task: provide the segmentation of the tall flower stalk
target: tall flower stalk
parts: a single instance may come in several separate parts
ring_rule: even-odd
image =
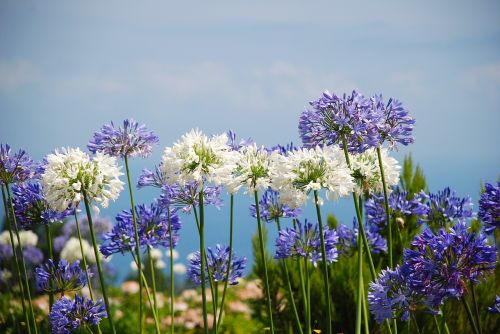
[[[14,236],[12,230],[12,224],[11,224],[9,212],[3,184],[1,184],[2,190],[2,195],[7,221],[7,228],[9,232],[10,241],[12,249],[14,259],[17,272],[18,281],[20,292],[21,301],[23,312],[25,319],[25,323],[28,333],[29,334],[31,333],[31,329],[29,313],[27,309],[25,304],[25,300],[24,281],[22,277],[16,248],[14,241]]]
[[[88,284],[90,296],[93,301],[94,299],[94,295],[88,267],[87,265],[86,254],[84,250],[82,236],[78,217],[77,210],[75,207],[74,214],[74,215],[79,243],[82,259],[85,270],[85,273]]]
[[[174,306],[175,296],[174,281],[175,283],[174,266],[174,256],[173,252],[174,248],[173,243],[173,238],[169,238],[169,243],[170,265],[170,305],[171,319],[170,330],[171,334],[175,333],[174,332],[175,320],[175,311]],[[167,208],[168,212],[167,215],[169,231],[172,231],[172,223],[170,213],[170,209]]]

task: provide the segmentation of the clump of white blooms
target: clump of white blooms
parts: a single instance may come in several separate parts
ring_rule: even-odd
[[[20,231],[19,232],[19,237],[21,241],[23,248],[29,246],[36,246],[38,242],[38,237],[35,233],[31,231],[22,230]],[[0,244],[8,245],[10,246],[11,245],[10,234],[7,230],[4,230],[0,235]],[[18,242],[17,237],[14,236],[14,246],[18,246]]]
[[[197,129],[193,129],[188,133],[184,135],[171,147],[165,148],[161,165],[161,169],[167,182],[172,184],[174,183],[185,184],[191,181],[195,181],[201,183],[205,181],[221,184],[232,172],[234,168],[235,153],[233,152],[228,144],[228,138],[226,133],[209,137],[205,135]]]
[[[354,177],[356,184],[356,191],[358,194],[362,194],[366,192],[383,192],[383,187],[378,158],[376,149],[369,149],[362,153],[350,155],[352,175]],[[388,150],[385,148],[381,148],[381,154],[386,184],[388,191],[399,182],[400,171],[401,167],[396,159],[388,155]]]
[[[60,152],[56,150],[54,153],[47,156],[47,164],[41,178],[42,187],[49,205],[53,210],[62,211],[66,210],[71,203],[75,208],[83,198],[84,191],[88,196],[89,201],[100,204],[104,208],[108,206],[110,200],[116,200],[123,189],[124,184],[119,178],[122,174],[115,158],[99,152],[92,159],[78,148],[63,148]],[[97,205],[94,205],[94,210],[98,211]]]
[[[181,275],[186,273],[187,269],[185,265],[181,263],[176,263],[175,265],[174,263],[173,269],[174,273]]]
[[[316,147],[310,149],[304,148],[299,150],[291,151],[286,155],[279,154],[278,152],[273,152],[271,156],[272,164],[271,172],[272,186],[275,190],[280,192],[280,201],[285,204],[291,207],[299,207],[305,204],[311,191],[318,191],[325,188],[327,197],[332,194],[334,199],[344,196],[349,195],[354,189],[355,184],[345,160],[343,153],[338,147],[326,147],[324,148]],[[323,204],[321,200],[319,204]]]
[[[79,239],[72,236],[65,244],[60,253],[60,258],[65,259],[69,262],[74,262],[77,260],[82,260],[82,254],[80,246]],[[85,256],[86,260],[92,263],[95,263],[95,254],[93,248],[86,239],[82,239],[82,244],[83,252]]]
[[[266,190],[271,184],[270,174],[271,162],[269,154],[264,147],[259,147],[254,143],[251,145],[241,148],[239,152],[234,151],[237,155],[236,165],[230,178],[226,178],[224,184],[230,193],[235,193],[243,186],[245,186],[245,193],[252,193],[259,190]]]

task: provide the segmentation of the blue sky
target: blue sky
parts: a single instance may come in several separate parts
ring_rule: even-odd
[[[133,161],[135,175],[143,167],[150,167],[160,160],[162,150],[191,128],[197,127],[208,133],[217,133],[232,128],[242,137],[251,137],[264,146],[298,140],[297,123],[300,112],[325,89],[336,92],[348,92],[355,88],[367,95],[379,93],[402,100],[417,120],[415,131],[416,143],[396,153],[398,159],[410,152],[422,166],[434,191],[449,185],[463,195],[470,195],[477,201],[479,181],[495,181],[500,171],[500,111],[500,4],[496,1],[422,1],[410,3],[401,1],[335,3],[331,1],[304,2],[300,1],[251,2],[176,2],[70,1],[1,1],[0,9],[0,142],[27,149],[38,160],[57,146],[84,146],[94,131],[105,122],[133,117],[146,124],[160,136],[161,144],[150,159]],[[250,252],[249,236],[256,226],[246,215],[250,199],[242,195],[240,200],[240,253],[248,256]],[[181,256],[195,247],[193,223],[191,217],[185,219],[184,243],[180,246]],[[329,206],[348,222],[352,214],[349,202]],[[210,214],[214,231],[227,222],[227,210]],[[128,203],[126,194],[104,214],[111,217]],[[141,191],[139,201],[149,202],[155,194],[151,191]],[[220,240],[220,234],[208,231],[208,245]]]

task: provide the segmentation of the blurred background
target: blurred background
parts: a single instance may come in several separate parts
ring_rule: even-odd
[[[131,166],[135,180],[143,167],[151,168],[160,161],[164,147],[172,145],[182,134],[196,127],[209,134],[234,130],[240,138],[252,138],[259,144],[269,146],[291,142],[300,144],[297,128],[299,113],[326,89],[338,93],[359,89],[365,96],[377,93],[401,99],[418,121],[415,128],[416,144],[394,153],[400,161],[410,152],[424,170],[431,192],[450,186],[461,196],[470,195],[477,204],[480,181],[494,182],[499,175],[500,111],[500,3],[496,1],[422,1],[411,3],[396,1],[373,2],[357,1],[339,5],[331,1],[287,1],[239,3],[232,1],[207,2],[47,1],[0,1],[0,142],[25,149],[38,161],[54,149],[65,146],[78,146],[84,149],[93,132],[106,123],[132,117],[145,124],[160,137],[160,144],[149,159],[134,159]],[[255,220],[248,215],[252,197],[240,194],[236,200],[235,244],[237,254],[252,257],[250,236],[257,230]],[[208,208],[207,245],[227,243],[229,204],[219,210]],[[183,228],[178,249],[180,263],[187,263],[186,256],[197,248],[198,239],[193,216],[182,215]],[[332,212],[350,227],[354,211],[350,200],[325,204],[325,212]],[[112,220],[118,211],[128,208],[129,196],[124,191],[119,200],[101,213]],[[130,270],[130,258],[118,255],[112,258],[120,281]],[[150,203],[159,192],[147,189],[136,192],[136,203]],[[271,248],[276,231],[274,226],[269,226]],[[304,215],[314,218],[310,207]]]

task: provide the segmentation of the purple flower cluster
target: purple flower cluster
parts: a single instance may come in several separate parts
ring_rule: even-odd
[[[473,204],[472,199],[468,196],[463,198],[457,197],[455,192],[448,187],[446,187],[443,191],[439,191],[435,194],[431,193],[427,194],[423,191],[419,194],[420,200],[424,203],[425,207],[422,218],[418,219],[420,223],[425,223],[434,228],[446,227],[448,224],[456,222],[462,222],[475,216],[472,209]]]
[[[48,204],[45,199],[41,185],[37,182],[33,183],[26,183],[12,186],[13,196],[14,194],[13,201],[14,207],[18,221],[22,227],[26,229],[34,227],[41,224],[47,224],[55,222],[61,222],[67,216],[73,213],[73,209],[67,209],[62,212],[55,211],[50,209]]]
[[[0,144],[0,184],[5,185],[24,182],[32,178],[34,175],[35,164],[25,151],[21,149],[16,153],[12,154],[10,146],[7,144]]]
[[[43,262],[44,258],[43,252],[37,247],[35,246],[23,246],[23,255],[25,260],[27,264],[33,267],[34,266],[38,265]]]
[[[500,227],[500,182],[498,182],[496,186],[492,184],[488,183],[485,184],[485,192],[481,196],[479,203],[479,210],[478,215],[482,222],[485,224],[484,229],[486,233],[492,233],[495,229]]]
[[[424,295],[426,305],[432,310],[437,310],[446,298],[453,297],[457,298],[463,295],[466,285],[469,281],[473,283],[478,283],[479,279],[489,274],[494,270],[496,263],[496,248],[488,244],[486,237],[482,234],[476,234],[468,231],[466,223],[458,222],[447,233],[446,228],[441,228],[435,235],[430,229],[426,229],[421,235],[416,236],[412,244],[412,249],[405,249],[403,262],[409,286],[414,290]]]
[[[279,144],[268,149],[266,150],[270,153],[275,152],[279,152],[281,155],[286,156],[291,152],[299,150],[300,148],[294,145],[293,142],[290,142],[285,145],[281,145]]]
[[[260,217],[266,221],[271,222],[283,217],[284,218],[295,218],[299,217],[302,212],[301,208],[291,208],[286,205],[279,202],[279,193],[270,188],[265,191],[260,201],[259,200]],[[254,203],[250,207],[250,213],[252,217],[256,217],[256,207]]]
[[[354,90],[351,95],[338,96],[325,91],[321,97],[317,100],[310,102],[312,110],[305,110],[301,115],[299,123],[299,132],[305,147],[339,145],[343,147],[342,141],[344,137],[349,152],[360,153],[371,147],[380,147],[387,140],[391,149],[395,148],[397,143],[407,145],[414,142],[412,134],[415,121],[400,101],[391,98],[386,105],[381,95],[376,95],[369,99]]]
[[[101,299],[96,302],[79,295],[75,295],[75,299],[73,300],[63,297],[54,303],[50,313],[50,321],[52,332],[54,334],[71,334],[75,330],[81,327],[99,324],[102,318],[106,318],[107,316],[106,309]]]
[[[155,170],[153,171],[148,170],[150,169],[143,169],[139,178],[137,185],[138,188],[142,188],[144,187],[151,186],[159,188],[161,188],[166,185],[167,185],[167,183],[162,172],[160,167],[161,163],[160,165],[155,165]]]
[[[205,277],[207,281],[210,276],[214,282],[220,282],[225,281],[228,267],[230,248],[219,244],[217,244],[215,249],[207,248],[207,264],[205,270]],[[228,280],[230,285],[238,284],[238,278],[240,278],[246,265],[246,257],[236,257],[233,252]],[[201,263],[200,252],[196,251],[190,259],[187,274],[190,280],[197,285],[201,284]]]
[[[79,260],[71,264],[65,259],[60,260],[57,266],[54,263],[52,259],[49,259],[47,263],[35,269],[36,275],[36,283],[39,290],[48,291],[46,292],[62,293],[79,290],[85,286],[87,282],[85,271],[81,269]],[[92,277],[92,273],[89,272],[89,276]]]
[[[176,246],[179,236],[178,234],[181,227],[181,222],[175,211],[167,209],[155,203],[148,206],[144,205],[139,205],[135,207],[136,213],[140,246],[153,248],[159,246],[169,247],[171,237],[174,248]],[[112,231],[104,235],[104,239],[107,244],[103,244],[100,248],[102,254],[106,256],[119,252],[123,253],[134,250],[136,248],[133,218],[131,210],[124,210],[116,216],[117,224],[113,227]]]
[[[354,219],[352,229],[343,224],[338,225],[336,229],[337,234],[339,238],[339,254],[348,254],[352,250],[357,249],[358,245],[357,241],[358,235],[358,224],[356,219]],[[372,254],[378,254],[382,252],[387,252],[387,242],[380,234],[377,229],[369,228],[366,231],[366,235],[369,246]]]
[[[500,314],[500,296],[496,296],[495,301],[495,303],[490,307],[488,307],[488,311],[492,313]]]
[[[76,223],[73,219],[64,224],[62,231],[63,233],[53,239],[53,247],[56,252],[60,252],[68,240],[72,237],[78,237]],[[104,234],[110,232],[112,227],[111,223],[108,219],[101,216],[92,217],[94,227],[94,231],[98,240],[102,240]],[[89,240],[91,239],[90,231],[87,216],[82,216],[84,217],[79,217],[79,222],[82,238]]]
[[[276,253],[275,258],[278,259],[306,257],[315,265],[322,259],[321,243],[318,225],[309,224],[306,219],[303,224],[297,219],[297,228],[288,228],[280,231],[275,243],[276,247]],[[324,227],[324,237],[327,265],[338,260],[338,252],[336,247],[339,242],[339,238],[335,230]]]
[[[236,142],[236,133],[232,130],[228,130],[226,134],[229,140],[229,145],[231,149],[235,151],[239,151],[240,149],[248,146],[254,144],[254,141],[250,138],[246,139],[242,139],[238,142]]]
[[[152,132],[146,129],[145,125],[141,125],[136,121],[132,119],[127,119],[123,121],[123,126],[116,127],[113,123],[103,125],[99,131],[95,132],[93,137],[88,144],[88,148],[92,153],[102,152],[111,156],[124,158],[125,156],[132,157],[136,156],[147,157],[151,154],[153,145],[159,142],[158,137]]]
[[[393,220],[400,219],[406,220],[408,216],[417,215],[422,215],[427,212],[426,206],[421,203],[418,199],[408,199],[408,192],[402,191],[398,186],[394,186],[388,198],[391,215]],[[386,217],[384,196],[381,194],[372,194],[369,199],[365,203],[365,207],[368,224],[372,230],[379,231],[386,226]]]
[[[190,213],[193,207],[197,207],[199,202],[199,184],[195,181],[191,181],[182,186],[177,184],[165,185],[162,188],[162,192],[158,201],[159,204],[169,208],[181,209],[185,213]],[[219,209],[222,205],[222,200],[220,196],[222,190],[222,186],[205,186],[203,189],[203,201],[204,205],[212,205]]]
[[[399,318],[403,321],[407,321],[411,311],[419,301],[419,295],[407,285],[406,277],[399,265],[393,270],[388,269],[382,271],[377,279],[369,284],[368,302],[369,308],[377,322],[381,323],[387,319]]]

